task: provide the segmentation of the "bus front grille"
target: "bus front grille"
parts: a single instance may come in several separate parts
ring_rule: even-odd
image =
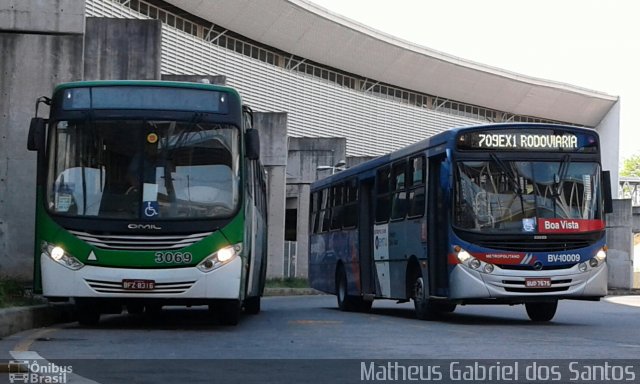
[[[85,282],[95,291],[99,293],[116,293],[139,294],[180,294],[189,290],[195,283],[195,281],[174,282],[162,283],[155,283],[154,288],[149,290],[137,290],[123,289],[123,281],[111,281],[99,280],[85,279]]]
[[[587,247],[592,243],[587,240],[557,241],[546,240],[539,242],[514,241],[486,240],[482,240],[477,242],[477,244],[483,247],[498,250],[528,252],[540,252],[567,251]]]
[[[188,235],[108,235],[76,231],[69,231],[74,235],[95,247],[102,249],[113,250],[129,250],[148,251],[174,249],[181,249],[197,242],[212,234],[212,232],[205,232]]]

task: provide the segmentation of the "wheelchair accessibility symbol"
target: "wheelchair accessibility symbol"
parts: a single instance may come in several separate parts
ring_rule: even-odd
[[[145,202],[144,203],[144,212],[143,212],[145,217],[154,217],[158,215],[159,215],[159,209],[158,202],[156,201],[147,201]]]

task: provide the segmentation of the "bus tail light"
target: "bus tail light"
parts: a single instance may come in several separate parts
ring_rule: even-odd
[[[222,248],[210,255],[198,264],[197,267],[200,271],[207,273],[227,264],[240,254],[242,250],[242,242],[237,244],[228,246]]]
[[[44,254],[57,263],[63,266],[72,270],[80,270],[85,265],[73,256],[67,253],[62,247],[51,244],[43,241],[42,251]]]

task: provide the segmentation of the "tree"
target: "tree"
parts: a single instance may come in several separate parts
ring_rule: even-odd
[[[620,176],[629,177],[640,177],[640,155],[635,155],[624,160],[622,168],[620,171]]]

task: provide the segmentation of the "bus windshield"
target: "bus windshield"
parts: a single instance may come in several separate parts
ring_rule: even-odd
[[[195,122],[140,120],[104,120],[100,121],[58,121],[53,124],[49,141],[46,203],[51,213],[69,216],[132,219],[226,218],[236,210],[239,198],[239,129],[231,125]]]
[[[600,165],[594,162],[573,162],[568,154],[559,161],[503,161],[494,155],[487,161],[459,161],[457,165],[454,206],[454,225],[459,228],[473,231],[503,233],[544,232],[543,228],[537,228],[541,219],[547,218],[549,222],[566,219],[587,222],[601,219],[600,194]]]

